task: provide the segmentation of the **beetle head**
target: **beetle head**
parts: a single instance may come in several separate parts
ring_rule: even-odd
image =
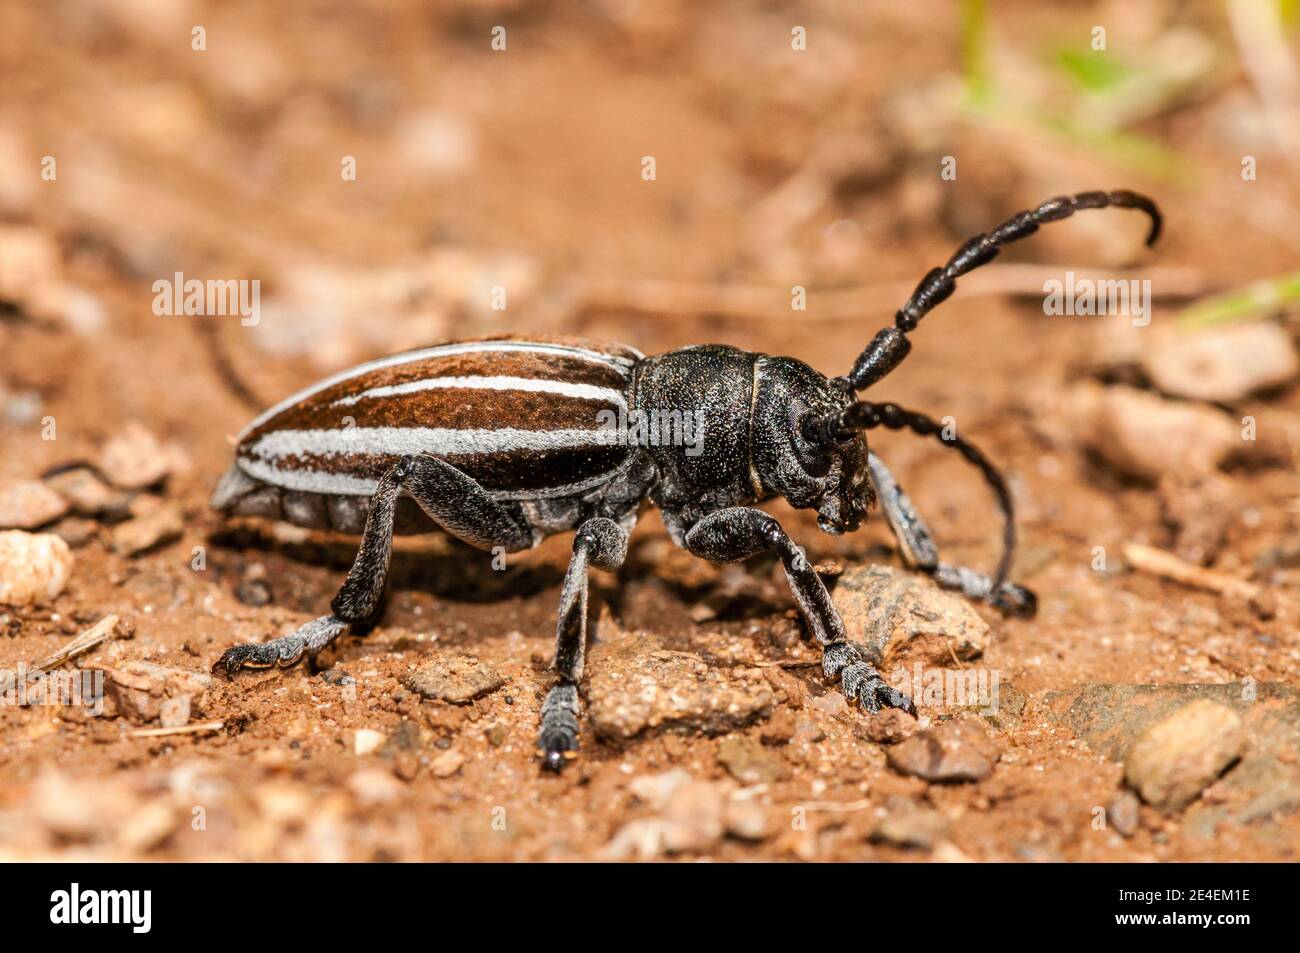
[[[760,362],[753,418],[752,462],[764,489],[784,497],[795,508],[816,509],[821,530],[837,535],[857,529],[875,500],[867,464],[867,441],[861,432],[845,434],[843,439],[828,439],[814,425],[843,411],[852,403],[852,395],[842,379],[831,380],[800,361],[782,357],[764,357]]]

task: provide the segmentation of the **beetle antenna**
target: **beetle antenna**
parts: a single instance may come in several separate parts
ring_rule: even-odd
[[[1013,502],[1008,488],[1002,475],[977,447],[945,429],[932,418],[891,403],[876,403],[859,401],[840,412],[821,418],[810,418],[803,426],[804,436],[812,442],[823,444],[850,440],[856,431],[873,429],[882,426],[891,430],[907,430],[923,436],[933,436],[948,447],[955,449],[969,462],[979,469],[996,496],[1004,519],[1003,538],[1003,551],[994,576],[991,592],[998,592],[1006,581],[1011,567],[1016,544]]]
[[[956,291],[956,279],[991,261],[1004,246],[1034,234],[1041,224],[1064,219],[1083,209],[1126,208],[1141,210],[1151,218],[1151,224],[1146,243],[1149,247],[1158,239],[1162,226],[1162,216],[1155,202],[1146,196],[1127,190],[1085,192],[1051,199],[1032,210],[1021,212],[989,232],[972,237],[960,247],[943,267],[932,269],[921,281],[907,302],[895,315],[894,326],[880,331],[859,356],[849,374],[839,380],[852,391],[860,391],[877,382],[901,363],[910,350],[911,344],[906,335],[915,329],[921,318]]]

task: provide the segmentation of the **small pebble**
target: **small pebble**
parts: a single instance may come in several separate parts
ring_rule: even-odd
[[[1216,408],[1185,401],[1168,400],[1121,384],[1104,388],[1083,384],[1071,394],[1069,416],[1074,434],[1120,472],[1154,483],[1165,473],[1195,474],[1212,471],[1242,447],[1240,423]]]
[[[930,849],[947,834],[949,826],[947,818],[940,812],[932,808],[924,806],[909,798],[895,797],[888,802],[886,815],[871,833],[871,840],[906,848]]]
[[[151,549],[179,538],[183,530],[183,520],[179,506],[168,503],[149,513],[115,526],[112,531],[112,544],[114,551],[121,555],[130,556],[139,555]]]
[[[69,516],[59,521],[49,528],[49,532],[60,537],[71,547],[75,549],[80,548],[93,540],[98,536],[99,524],[91,519]]]
[[[395,756],[393,760],[393,771],[396,776],[405,781],[412,781],[418,776],[421,766],[418,756],[412,752],[404,751]]]
[[[66,542],[57,536],[50,534],[32,534],[16,530],[0,532],[0,604],[21,605],[52,601],[63,591],[71,574],[74,558]]]
[[[465,756],[455,749],[450,749],[433,759],[430,764],[430,769],[434,776],[440,778],[447,778],[457,773],[465,762]]]
[[[873,742],[883,745],[898,744],[919,730],[918,722],[915,718],[898,709],[888,708],[874,714],[867,714],[857,730],[860,735]]]
[[[269,604],[272,600],[272,594],[269,586],[263,579],[245,579],[235,588],[235,596],[242,604],[254,607],[260,607]]]
[[[771,784],[785,777],[787,773],[786,767],[782,760],[759,742],[743,734],[723,739],[718,746],[717,761],[738,781],[745,785]]]
[[[866,644],[885,666],[920,661],[935,665],[951,665],[953,658],[968,660],[981,656],[989,644],[989,626],[968,601],[942,589],[934,582],[916,573],[885,566],[861,566],[848,570],[839,578],[832,597],[844,620],[850,639]]]
[[[1106,808],[1106,816],[1110,826],[1124,837],[1131,837],[1137,830],[1139,819],[1139,800],[1131,791],[1125,790],[1118,793]]]
[[[731,797],[724,810],[724,820],[727,833],[732,836],[743,840],[756,842],[764,840],[772,834],[772,827],[766,809],[754,799]]]
[[[406,681],[407,687],[426,698],[464,704],[500,688],[505,680],[497,671],[474,656],[460,654],[435,657],[422,665],[409,675]]]
[[[123,489],[142,489],[158,483],[167,476],[169,456],[154,435],[137,422],[131,422],[105,444],[98,461],[99,469],[114,486]]]
[[[1241,717],[1229,707],[1204,699],[1197,699],[1148,728],[1135,742],[1126,759],[1125,777],[1130,786],[1148,803],[1168,813],[1176,812],[1192,801],[1242,754],[1247,741]]]
[[[653,638],[638,635],[594,645],[588,667],[591,674],[587,697],[589,718],[597,735],[622,743],[648,730],[686,730],[718,735],[745,726],[768,715],[775,704],[775,694],[769,682],[757,671],[712,668],[699,655],[666,649]]]
[[[213,680],[209,672],[167,667],[141,659],[131,659],[104,668],[106,694],[113,702],[121,715],[136,723],[145,723],[162,718],[163,705],[182,696],[187,697],[190,712],[202,709]],[[179,714],[173,707],[173,718]],[[118,638],[122,637],[119,625]]]
[[[1142,353],[1142,365],[1157,388],[1166,394],[1220,403],[1234,403],[1254,393],[1279,387],[1294,379],[1300,371],[1300,363],[1290,336],[1277,324],[1270,321],[1241,321],[1200,329],[1185,330],[1174,327],[1153,336]]]
[[[0,530],[11,529],[32,530],[50,523],[64,515],[69,509],[68,503],[58,494],[39,481],[25,480],[13,482],[0,483]]]
[[[978,781],[989,776],[999,755],[997,747],[984,729],[973,721],[964,719],[941,722],[934,727],[917,733],[889,749],[887,756],[889,764],[898,772],[936,782]]]
[[[159,706],[159,722],[162,727],[173,728],[185,726],[190,720],[192,700],[190,695],[179,695],[162,701]]]
[[[83,466],[55,474],[45,479],[45,485],[67,501],[76,513],[83,516],[96,516],[111,510],[124,510],[126,505],[126,495],[107,486],[92,470]]]
[[[385,742],[385,733],[372,729],[357,729],[354,736],[354,753],[360,757],[374,752]]]

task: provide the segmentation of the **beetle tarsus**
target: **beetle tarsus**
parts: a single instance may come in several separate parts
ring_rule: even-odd
[[[1026,587],[1010,582],[1006,582],[987,599],[988,603],[1006,615],[1021,618],[1032,618],[1037,613],[1038,601],[1036,594]]]
[[[322,650],[346,628],[349,623],[333,615],[327,615],[310,621],[292,633],[266,642],[240,644],[227,649],[213,666],[213,671],[230,678],[243,669],[263,669],[273,667],[287,668],[296,664],[305,656],[314,656]]]
[[[842,692],[850,702],[858,704],[872,714],[877,714],[884,708],[899,708],[916,718],[917,713],[914,701],[907,695],[887,684],[869,658],[867,649],[856,643],[841,640],[826,647],[823,657],[823,671],[829,680],[839,679]]]
[[[1006,615],[1025,618],[1031,617],[1036,613],[1037,599],[1034,593],[1024,586],[1008,581],[996,584],[993,577],[972,568],[941,562],[930,529],[896,479],[875,452],[868,452],[868,463],[882,511],[899,545],[900,552],[906,564],[926,572],[943,588],[958,591],[969,598],[987,603]],[[1006,500],[1004,514],[1007,528],[1004,533],[1004,554],[1000,564],[1009,566],[1014,545],[1014,536],[1011,530],[1013,514],[1010,508],[1009,492],[998,495]],[[1005,483],[999,475],[996,483],[1005,489]]]
[[[578,718],[579,704],[576,685],[562,683],[554,686],[548,693],[541,710],[541,727],[539,737],[539,749],[542,754],[544,766],[550,770],[559,772],[578,747],[579,722]]]

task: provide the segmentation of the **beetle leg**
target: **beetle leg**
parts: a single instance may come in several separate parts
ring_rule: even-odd
[[[554,667],[558,674],[558,681],[549,691],[542,705],[539,748],[547,768],[558,772],[578,746],[578,685],[583,673],[587,635],[588,565],[614,572],[622,565],[628,550],[628,533],[614,520],[602,516],[585,520],[578,529],[564,583],[557,623],[557,643]]]
[[[916,711],[912,699],[888,685],[868,658],[864,647],[848,640],[842,619],[822,581],[808,562],[802,550],[794,544],[774,517],[758,509],[738,507],[715,511],[700,520],[685,533],[684,541],[689,552],[715,563],[739,562],[767,550],[775,550],[780,557],[792,592],[811,633],[823,647],[823,670],[828,679],[839,677],[844,695],[874,713],[885,707],[899,708],[914,715]]]
[[[331,603],[331,614],[314,619],[290,634],[264,643],[235,645],[224,652],[213,668],[229,676],[243,668],[291,667],[305,655],[314,656],[332,642],[348,625],[367,622],[378,613],[386,585],[391,557],[394,514],[398,497],[405,490],[431,518],[451,534],[485,550],[499,545],[512,552],[535,546],[535,534],[525,521],[491,498],[477,482],[446,462],[424,455],[403,457],[384,474],[371,498],[362,541],[347,578]]]
[[[967,567],[942,562],[928,527],[891,472],[874,452],[868,451],[868,464],[881,509],[897,541],[905,563],[928,574],[944,588],[959,591],[969,598],[987,602],[1007,614],[1028,617],[1035,613],[1038,599],[1032,590],[1009,581],[1005,582],[994,592],[992,578],[988,575]]]

